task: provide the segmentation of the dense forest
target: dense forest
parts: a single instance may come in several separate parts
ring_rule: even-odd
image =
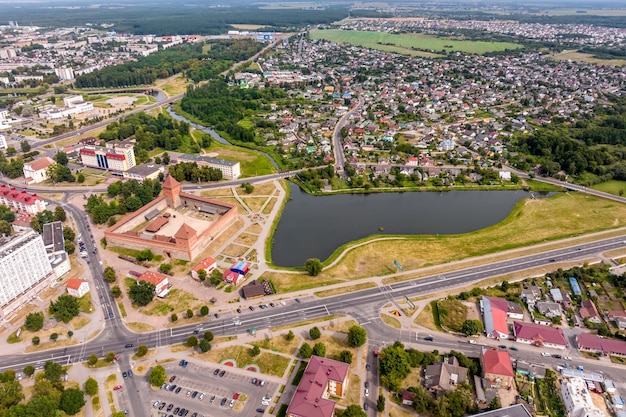
[[[195,82],[215,77],[221,72],[229,68],[232,63],[247,59],[263,48],[264,44],[248,39],[241,40],[234,40],[212,41],[208,43],[209,48],[208,52],[203,52],[204,44],[190,45],[188,44],[159,51],[139,60],[106,68],[76,77],[75,86],[80,88],[123,87],[152,84],[158,79],[162,79],[184,71]]]
[[[596,116],[589,118],[580,118],[574,123],[565,122],[556,118],[550,125],[539,127],[528,136],[518,137],[512,150],[520,153],[510,159],[514,166],[522,170],[528,170],[539,164],[540,174],[552,176],[562,171],[566,174],[581,178],[589,185],[613,178],[626,181],[626,99],[613,98],[616,104],[612,107],[599,107],[596,111]]]
[[[285,92],[277,88],[267,88],[260,90],[255,88],[247,89],[241,89],[237,87],[231,87],[222,80],[212,80],[205,85],[197,88],[190,87],[186,95],[181,102],[181,108],[186,112],[196,117],[205,123],[224,133],[232,140],[243,142],[255,142],[255,135],[253,129],[242,127],[237,123],[247,115],[253,115],[264,109],[269,109],[269,104],[286,97]]]

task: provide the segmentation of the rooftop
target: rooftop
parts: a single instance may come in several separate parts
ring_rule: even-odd
[[[216,164],[220,165],[233,166],[239,163],[236,161],[207,157],[202,155],[190,154],[183,154],[178,158],[182,160],[187,160],[199,162],[204,162],[210,164]]]
[[[567,342],[562,329],[538,324],[515,321],[514,324],[514,333],[517,338],[558,345],[567,346]]]
[[[485,374],[491,374],[514,377],[514,372],[511,364],[511,360],[508,351],[502,350],[495,348],[483,348],[482,351],[483,363],[484,367],[483,372]]]

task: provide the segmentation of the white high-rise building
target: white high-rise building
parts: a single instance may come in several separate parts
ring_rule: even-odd
[[[46,288],[51,279],[55,278],[43,241],[42,236],[31,230],[19,232],[9,236],[0,237],[0,319],[3,320],[26,303],[31,298]]]

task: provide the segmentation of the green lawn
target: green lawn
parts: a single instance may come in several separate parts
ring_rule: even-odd
[[[522,46],[516,43],[475,41],[436,37],[420,34],[392,34],[381,32],[353,31],[333,29],[331,30],[312,30],[309,35],[313,39],[325,39],[332,42],[353,44],[375,49],[411,55],[423,55],[423,50],[439,53],[444,50],[448,52],[455,51],[477,54],[521,48]]]
[[[270,174],[276,172],[276,170],[268,158],[260,153],[253,150],[231,145],[225,145],[214,141],[207,152],[214,152],[218,154],[218,158],[222,158],[226,159],[239,161],[241,165],[242,177],[250,177]]]
[[[626,192],[626,181],[614,180],[610,180],[605,182],[591,186],[590,188],[601,191],[616,195],[621,195],[620,190],[622,193]]]
[[[438,302],[438,311],[440,324],[447,329],[453,331],[460,331],[461,327],[467,316],[467,308],[461,301],[453,299],[443,299]]]

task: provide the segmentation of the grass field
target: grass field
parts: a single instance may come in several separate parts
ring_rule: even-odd
[[[558,53],[551,54],[551,57],[556,60],[567,60],[590,63],[595,64],[608,65],[621,66],[626,64],[626,60],[620,59],[602,59],[593,57],[593,55],[576,51],[569,50]]]
[[[392,34],[380,32],[358,31],[348,31],[334,29],[330,30],[312,30],[309,35],[313,39],[324,39],[333,42],[354,44],[374,49],[411,55],[423,55],[423,52],[411,48],[417,48],[435,53],[443,51],[457,51],[476,54],[483,54],[487,52],[502,51],[506,49],[517,49],[522,46],[514,43],[473,41],[448,38],[442,38],[419,34]]]
[[[589,188],[601,191],[616,195],[620,195],[620,191],[626,192],[626,181],[614,180],[609,180],[609,181],[594,185]]]
[[[438,307],[439,319],[442,326],[449,330],[457,332],[461,330],[460,329],[467,316],[467,307],[458,300],[452,299],[443,299],[438,302]]]
[[[352,243],[337,249],[326,262],[336,258],[350,246],[353,246],[336,265],[325,269],[313,280],[303,279],[303,275],[274,272],[263,274],[266,278],[271,279],[279,292],[288,292],[349,281],[359,278],[388,275],[396,271],[391,260],[396,259],[407,271],[464,259],[595,232],[626,226],[626,205],[599,198],[577,193],[555,195],[551,198],[520,201],[505,220],[497,224],[471,233],[459,235],[434,235],[386,237],[379,240],[370,239]],[[354,245],[362,242],[361,246]]]
[[[258,356],[252,356],[250,347],[244,346],[230,346],[220,349],[214,349],[208,352],[196,355],[201,358],[213,362],[220,363],[225,360],[231,359],[235,360],[238,368],[244,368],[248,365],[255,364],[259,366],[261,373],[282,377],[290,362],[290,358],[281,355],[277,355],[263,350]]]

